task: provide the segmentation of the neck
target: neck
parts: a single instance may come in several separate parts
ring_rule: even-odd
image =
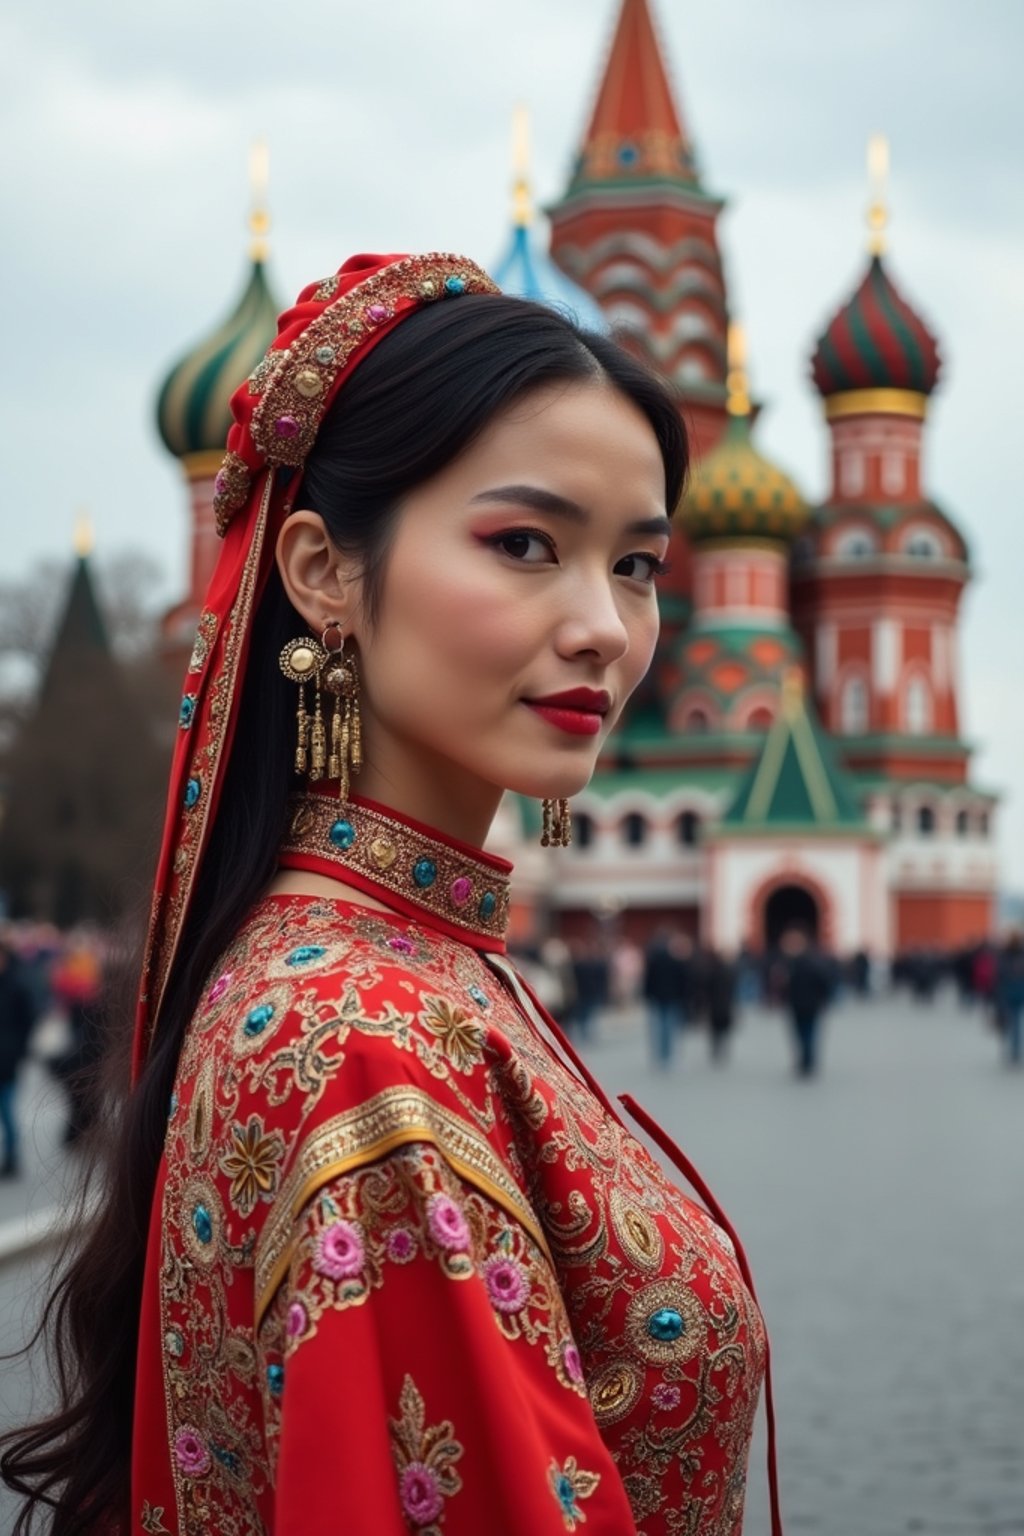
[[[434,828],[444,835],[477,847],[484,845],[504,791],[457,767],[451,761],[417,743],[415,752],[403,753],[397,744],[382,753],[371,750],[351,788],[358,796],[388,807],[398,813]]]

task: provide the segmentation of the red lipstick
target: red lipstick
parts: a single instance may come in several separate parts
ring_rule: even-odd
[[[568,733],[591,736],[599,733],[611,703],[609,693],[584,687],[578,687],[536,699],[525,700],[529,707],[551,724]]]

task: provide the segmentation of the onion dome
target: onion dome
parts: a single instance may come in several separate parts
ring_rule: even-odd
[[[277,334],[277,319],[281,308],[268,283],[266,271],[268,217],[264,201],[266,167],[264,147],[255,146],[252,171],[254,202],[250,219],[252,264],[247,284],[230,316],[175,364],[160,389],[156,410],[158,430],[168,451],[185,462],[197,455],[216,455],[219,462],[232,420],[230,401],[235,389],[254,370]]]
[[[742,338],[738,326],[729,327],[730,370],[727,378],[729,422],[719,443],[693,470],[690,483],[679,510],[679,520],[691,541],[740,536],[790,541],[806,521],[809,509],[792,479],[753,446],[750,403],[742,363]]]
[[[889,216],[887,197],[889,146],[882,136],[871,139],[867,159],[873,194],[868,212],[870,262],[864,277],[850,300],[837,312],[818,341],[811,362],[813,382],[825,401],[828,418],[853,414],[884,412],[924,417],[927,399],[936,386],[941,366],[937,341],[919,315],[898,292],[883,262]]]
[[[510,244],[490,274],[503,292],[511,296],[529,299],[554,309],[587,330],[608,334],[610,330],[609,322],[598,304],[587,291],[573,282],[538,245],[532,234],[533,216],[528,175],[528,125],[525,110],[519,107],[515,115],[514,139],[515,175],[513,194],[513,226]]]

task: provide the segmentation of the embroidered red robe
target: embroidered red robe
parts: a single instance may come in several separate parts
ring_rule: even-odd
[[[589,1536],[739,1536],[751,1427],[764,1369],[763,1324],[723,1230],[680,1191],[549,1044],[506,980],[472,949],[413,920],[309,896],[270,896],[256,907],[213,976],[183,1046],[153,1210],[141,1322],[133,1465],[133,1531],[188,1536],[557,1536],[578,1530]]]

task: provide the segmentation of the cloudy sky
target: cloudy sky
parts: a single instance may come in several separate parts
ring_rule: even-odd
[[[386,6],[327,0],[139,6],[135,0],[7,0],[0,18],[0,183],[4,213],[0,279],[4,300],[2,572],[6,577],[69,545],[76,510],[90,509],[101,551],[144,546],[163,564],[168,601],[181,588],[186,554],[185,491],[153,428],[153,397],[166,366],[231,308],[244,279],[247,145],[265,134],[272,154],[273,282],[283,301],[357,249],[460,249],[489,265],[507,238],[510,117],[519,100],[532,110],[536,193],[542,202],[559,194],[587,115],[617,13],[617,0],[392,1]],[[730,200],[720,225],[733,309],[747,323],[754,391],[768,402],[759,439],[814,498],[825,491],[825,437],[806,373],[812,339],[857,280],[864,264],[865,144],[872,131],[889,134],[893,151],[891,271],[941,337],[946,369],[927,435],[929,488],[969,535],[977,573],[963,611],[966,732],[977,747],[975,778],[1006,793],[1001,838],[1009,883],[1024,890],[1024,536],[1016,417],[1024,341],[1024,102],[1024,5],[1011,0],[859,0],[855,6],[804,0],[654,0],[663,40],[709,187]]]

